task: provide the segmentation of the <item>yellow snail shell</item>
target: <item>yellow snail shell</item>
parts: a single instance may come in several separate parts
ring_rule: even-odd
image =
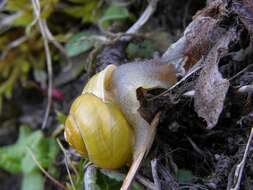
[[[132,129],[117,105],[110,101],[111,97],[110,93],[105,90],[110,83],[105,83],[108,81],[115,66],[108,66],[107,68],[94,76],[89,80],[83,91],[83,94],[76,98],[72,104],[70,111],[65,123],[65,137],[69,144],[79,152],[83,156],[87,156],[91,162],[93,162],[97,167],[112,169],[118,168],[126,164],[126,162],[130,160],[132,156],[133,139],[133,133]]]

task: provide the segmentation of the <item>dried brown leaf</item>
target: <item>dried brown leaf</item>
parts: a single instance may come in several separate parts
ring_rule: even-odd
[[[210,129],[214,127],[217,123],[220,115],[223,109],[223,106],[227,91],[229,87],[229,81],[223,78],[218,69],[218,65],[219,61],[228,51],[228,47],[231,42],[235,40],[237,36],[234,28],[230,29],[216,44],[210,51],[206,57],[204,61],[204,67],[201,72],[196,84],[195,88],[196,94],[195,92],[195,97],[194,106],[196,111],[200,117],[204,118],[207,123],[207,128]]]
[[[251,0],[234,0],[236,1],[232,1],[231,9],[234,13],[238,15],[239,18],[244,25],[245,27],[248,31],[252,39],[253,37],[253,1]]]
[[[220,28],[218,25],[218,20],[211,17],[197,17],[186,29],[184,33],[184,34],[186,38],[187,44],[185,52],[188,58],[187,65],[188,63],[189,67],[197,62],[202,56],[206,55],[206,54],[221,37],[224,33],[224,29]]]
[[[199,17],[217,17],[218,14],[219,16],[219,12],[223,12],[225,8],[225,4],[226,5],[223,0],[216,0],[211,2],[206,6],[206,7],[201,10],[197,11],[197,12],[193,17],[193,19],[195,19]]]
[[[178,68],[177,60],[183,58],[187,58],[183,66],[186,71],[199,61],[203,56],[205,56],[217,41],[219,39],[223,36],[225,30],[220,24],[223,19],[223,15],[225,15],[226,9],[226,3],[222,0],[216,0],[208,5],[207,7],[197,12],[195,16],[194,15],[193,20],[186,28],[184,34],[179,40],[171,45],[163,55],[162,58],[164,62],[170,62],[170,61],[174,62]]]

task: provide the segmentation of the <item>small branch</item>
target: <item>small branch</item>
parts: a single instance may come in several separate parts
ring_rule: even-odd
[[[202,156],[205,157],[205,154],[197,145],[191,138],[187,136],[188,137],[186,137],[188,141],[189,141],[192,146],[194,150]]]
[[[67,53],[64,48],[55,38],[52,34],[48,27],[47,23],[45,21],[45,27],[44,25],[45,31],[47,35],[48,40],[55,46],[66,59],[69,64],[71,64],[71,61]]]
[[[249,65],[240,71],[230,78],[229,77],[229,81],[233,80],[245,72],[253,66],[253,64],[251,64]]]
[[[253,127],[252,127],[249,138],[248,139],[248,140],[244,153],[243,157],[241,161],[236,167],[234,175],[234,181],[236,182],[233,188],[229,189],[232,190],[239,190],[240,188],[240,186],[242,175],[246,161],[250,147],[251,141],[252,143],[253,133]]]
[[[161,186],[157,171],[157,159],[155,159],[151,161],[152,174],[154,182],[156,189],[157,190],[161,190]]]
[[[153,120],[151,124],[146,138],[146,142],[142,144],[142,150],[133,162],[131,166],[125,179],[121,188],[121,190],[129,190],[131,185],[143,159],[146,153],[147,148],[150,143],[150,142],[152,139],[156,130],[155,130],[159,123],[160,113],[161,112],[157,113]]]
[[[31,0],[33,7],[35,18],[31,25],[32,25],[38,22],[39,27],[43,38],[45,52],[46,56],[46,60],[48,73],[48,100],[46,110],[43,121],[42,125],[42,129],[44,129],[46,126],[50,112],[50,110],[52,102],[52,83],[53,77],[52,62],[51,55],[49,47],[48,38],[46,27],[47,25],[45,20],[41,20],[40,16],[41,10],[39,0]]]
[[[44,175],[47,177],[59,187],[64,190],[68,190],[68,188],[66,187],[53,177],[44,169],[41,165],[32,151],[28,146],[27,149],[33,160]]]
[[[253,91],[253,85],[251,84],[252,85],[247,85],[241,86],[238,90],[239,93],[252,93]]]
[[[156,187],[152,182],[140,175],[136,175],[136,180],[137,180],[144,186],[148,189],[151,190],[157,190]]]
[[[164,96],[168,95],[168,93],[183,82],[195,73],[202,68],[201,61],[202,63],[202,58],[198,63],[194,65],[194,66],[182,79],[172,86],[160,94],[151,98],[147,99],[150,101],[151,101],[162,96]]]
[[[1,10],[5,7],[7,0],[2,0],[0,3],[0,10]]]
[[[57,137],[57,142],[64,155],[64,162],[69,178],[69,179],[71,183],[72,189],[75,190],[76,190],[75,185],[74,187],[73,179],[72,179],[70,171],[68,166],[69,160],[68,156],[67,155],[66,151],[62,145],[59,139]]]
[[[149,19],[151,16],[155,11],[157,6],[158,0],[150,0],[148,5],[142,14],[139,18],[126,32],[126,34],[134,34],[138,32],[142,27]],[[131,38],[131,36],[122,36],[121,39],[123,41],[129,41]]]
[[[128,41],[132,39],[132,38],[142,27],[149,19],[156,9],[157,5],[157,4],[159,0],[150,0],[148,5],[142,14],[139,18],[125,33],[121,33],[115,34],[105,30],[102,26],[100,22],[99,26],[100,30],[107,35],[113,37],[117,37],[114,39],[123,41]],[[116,40],[112,40],[114,41]]]
[[[1,17],[2,17],[0,21],[0,33],[2,33],[2,32],[7,30],[15,19],[19,17],[21,14],[21,12],[18,12],[8,15],[5,16],[4,14],[2,15],[1,13]]]

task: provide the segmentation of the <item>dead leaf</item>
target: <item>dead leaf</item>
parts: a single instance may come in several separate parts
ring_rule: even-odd
[[[200,117],[204,118],[207,123],[207,128],[210,129],[214,127],[217,124],[221,111],[222,113],[224,101],[229,87],[229,81],[223,78],[218,69],[218,64],[220,60],[228,51],[228,47],[231,42],[235,40],[237,36],[236,32],[234,28],[232,28],[222,37],[210,51],[206,57],[204,61],[204,66],[197,81],[195,88],[196,94],[195,92],[194,105],[195,110]]]
[[[232,3],[231,8],[234,13],[238,15],[239,18],[244,25],[245,27],[248,31],[252,39],[253,37],[253,2],[250,0],[234,0],[236,1],[232,1]]]
[[[187,44],[185,52],[185,55],[187,55],[188,59],[186,66],[190,67],[196,63],[202,56],[206,55],[206,54],[221,37],[224,33],[224,29],[220,28],[218,24],[218,20],[211,17],[197,17],[186,29],[184,33],[184,34],[186,38]]]
[[[206,7],[198,11],[197,12],[193,17],[193,19],[195,19],[201,17],[217,17],[217,15],[220,15],[218,14],[224,12],[226,5],[224,1],[222,0],[215,0],[208,3],[208,5]]]

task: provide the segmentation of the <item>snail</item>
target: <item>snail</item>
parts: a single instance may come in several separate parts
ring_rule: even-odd
[[[162,64],[160,60],[150,60],[146,61],[134,62],[118,66],[109,65],[103,70],[95,75],[89,80],[80,96],[76,98],[72,104],[70,111],[65,124],[65,137],[69,144],[79,152],[82,156],[86,156],[98,167],[112,169],[119,168],[132,160],[136,159],[142,150],[142,146],[145,141],[150,126],[148,122],[142,118],[138,111],[140,105],[137,99],[136,90],[140,87],[146,89],[159,88],[167,88],[176,82],[176,73],[172,65],[168,64]],[[148,146],[152,144],[151,142]]]
[[[210,40],[208,33],[201,33],[198,31],[205,31],[208,23],[216,23],[214,18],[204,16],[197,18],[191,23],[187,27],[183,36],[166,50],[160,59],[155,59],[128,63],[119,66],[109,65],[102,71],[91,78],[85,86],[81,96],[87,96],[100,99],[99,104],[94,104],[93,108],[88,108],[95,112],[87,111],[91,114],[85,114],[83,110],[88,110],[82,107],[92,107],[88,98],[77,98],[70,109],[70,113],[66,122],[65,131],[66,140],[81,154],[87,156],[97,167],[113,169],[121,167],[132,160],[134,164],[136,160],[140,161],[149,149],[152,143],[152,138],[148,141],[144,140],[149,136],[150,126],[148,122],[144,120],[138,111],[140,104],[137,99],[136,90],[140,87],[145,89],[160,88],[168,88],[176,83],[178,73],[184,74],[186,68],[185,64],[191,55],[202,55],[209,49],[205,46]],[[104,103],[107,107],[113,106],[117,111],[119,117],[123,117],[126,121],[124,125],[113,125],[113,130],[107,130],[112,128],[109,122],[99,125],[95,123],[90,127],[79,125],[84,123],[72,122],[87,116],[97,118],[95,122],[100,123],[106,114],[99,110],[105,110],[110,113],[110,109],[99,109]],[[100,151],[100,155],[96,154],[97,158],[94,157],[95,153],[93,153],[86,142],[85,136],[83,130],[98,131],[110,131],[111,138],[107,138],[109,147],[105,146],[103,136],[93,133],[86,132],[91,135],[87,139],[96,139],[94,150],[95,152],[96,146]],[[144,12],[138,24],[134,24],[126,33],[131,34],[135,28],[141,27],[146,21],[153,11],[151,3]],[[120,130],[116,129],[124,126],[124,130],[129,131],[125,134],[128,138],[114,138],[113,135],[122,135]],[[111,115],[111,122],[115,119],[114,123],[120,123],[124,120],[122,118],[118,121],[113,112]],[[189,35],[195,36],[200,33],[199,40],[191,41]],[[127,152],[115,150],[118,145],[123,149],[130,148]],[[196,64],[200,57],[196,56],[190,65]],[[107,154],[112,151],[110,159],[102,155]],[[125,41],[131,37],[124,36],[120,40]],[[190,48],[191,44],[195,44],[194,48]],[[136,167],[132,171],[137,170],[138,167],[136,163]],[[219,34],[215,38],[219,39]],[[114,129],[118,133],[113,133]],[[118,163],[113,163],[116,159]],[[69,117],[73,120],[71,123]],[[117,160],[117,157],[123,160]],[[149,12],[148,17],[145,16]],[[105,160],[101,161],[102,157]],[[94,110],[96,107],[96,113]]]

